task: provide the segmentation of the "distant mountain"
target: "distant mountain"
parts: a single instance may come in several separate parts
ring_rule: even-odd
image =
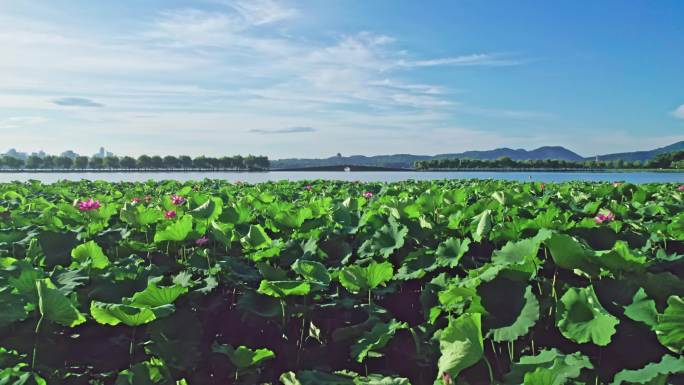
[[[345,165],[357,165],[399,168],[413,168],[415,161],[448,158],[466,158],[482,160],[492,160],[504,157],[508,157],[514,160],[542,160],[549,159],[573,161],[593,160],[597,157],[583,157],[572,151],[560,146],[544,146],[533,150],[502,148],[484,151],[469,151],[458,153],[450,153],[434,155],[422,155],[402,154],[369,156],[357,155],[345,157],[337,156],[320,159],[302,159],[296,158],[271,160],[271,169],[314,167]],[[684,140],[668,146],[648,151],[641,151],[602,155],[598,156],[599,160],[611,160],[622,159],[628,161],[647,161],[662,153],[684,150]]]
[[[561,146],[545,146],[529,151],[522,149],[517,149],[503,148],[486,151],[469,151],[460,153],[440,154],[433,158],[465,158],[481,160],[494,160],[503,157],[508,157],[514,160],[543,160],[548,159],[572,161],[580,161],[585,158]]]
[[[648,151],[641,151],[622,153],[618,153],[603,155],[599,155],[597,159],[604,161],[609,161],[621,159],[627,161],[639,161],[643,162],[651,159],[660,154],[678,151],[684,151],[684,140],[671,145]],[[597,157],[590,157],[586,160],[593,160]]]
[[[401,154],[390,155],[368,156],[357,155],[346,157],[339,156],[320,159],[302,159],[296,158],[275,160],[271,160],[271,169],[291,168],[314,167],[346,165],[354,165],[373,166],[395,168],[412,168],[415,162],[421,160],[428,160],[434,158],[433,156]]]
[[[287,168],[315,167],[339,165],[359,165],[398,168],[413,168],[415,161],[445,158],[466,158],[484,160],[492,160],[504,157],[509,157],[514,160],[536,160],[551,159],[581,161],[583,157],[563,147],[557,146],[548,146],[531,150],[503,148],[486,151],[470,151],[459,153],[440,154],[434,156],[422,155],[402,154],[371,156],[356,155],[347,157],[340,156],[321,159],[299,159],[295,158],[289,159],[271,160],[271,169]]]

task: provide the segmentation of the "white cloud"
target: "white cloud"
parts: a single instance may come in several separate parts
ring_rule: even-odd
[[[684,119],[684,104],[683,104],[678,107],[678,108],[674,110],[672,114],[676,117],[679,118]]]
[[[0,119],[0,129],[17,129],[28,126],[33,125],[38,125],[47,122],[46,118],[39,116],[14,116],[16,117],[11,117]]]
[[[444,66],[509,66],[522,64],[523,61],[501,55],[495,54],[473,54],[461,56],[421,60],[400,60],[397,64],[404,67],[421,67]]]
[[[2,139],[36,144],[57,152],[69,147],[79,152],[93,152],[89,149],[108,142],[115,152],[129,154],[189,151],[217,155],[230,146],[242,152],[265,153],[275,157],[317,151],[322,155],[345,143],[353,143],[344,152],[378,151],[376,135],[388,137],[386,151],[410,151],[417,141],[402,138],[420,138],[426,130],[446,126],[461,105],[454,97],[454,91],[441,84],[411,81],[411,69],[422,67],[472,65],[511,65],[514,60],[506,55],[480,54],[428,59],[417,58],[418,54],[401,50],[400,41],[387,35],[365,31],[329,38],[284,35],[272,26],[305,19],[304,11],[270,0],[220,2],[226,6],[210,11],[190,8],[163,10],[150,17],[137,20],[137,27],[115,36],[80,25],[66,25],[9,16],[0,16],[0,45],[4,49],[0,65],[0,108],[11,109],[14,113],[48,116],[51,129],[61,132],[56,140],[26,141],[29,136],[45,137],[41,124],[23,123],[27,130]],[[316,127],[305,135],[262,135],[258,141],[244,132],[274,132],[274,127],[296,128]],[[103,105],[107,108],[64,108],[53,101],[60,100],[73,104]],[[435,139],[434,144],[426,144],[425,151],[433,151],[446,143]],[[457,132],[481,139],[480,130],[465,130]],[[60,142],[61,137],[80,139]],[[19,123],[0,121],[6,126]],[[497,134],[485,134],[489,140]]]
[[[228,4],[238,11],[246,21],[254,25],[260,25],[272,23],[288,19],[298,15],[298,10],[294,8],[288,7],[274,0],[244,0],[240,1],[236,1]]]

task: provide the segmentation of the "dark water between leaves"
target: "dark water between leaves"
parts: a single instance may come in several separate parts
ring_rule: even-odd
[[[259,183],[269,181],[292,180],[334,180],[376,182],[394,182],[408,180],[471,179],[496,179],[518,181],[561,182],[570,181],[603,181],[608,182],[619,181],[635,183],[650,183],[659,182],[684,183],[684,172],[677,173],[669,172],[510,172],[481,171],[463,172],[446,171],[442,172],[370,172],[300,171],[296,172],[286,171],[274,171],[270,172],[118,172],[110,173],[106,172],[96,173],[0,173],[0,182],[38,180],[48,184],[61,180],[79,180],[84,179],[114,182],[126,181],[131,182],[138,182],[152,180],[177,180],[181,181],[194,180],[200,180],[205,178],[226,180],[233,182]]]

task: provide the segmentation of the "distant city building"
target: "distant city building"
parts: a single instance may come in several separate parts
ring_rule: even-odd
[[[80,155],[71,150],[68,150],[61,153],[60,156],[63,157],[74,159],[78,157]]]
[[[111,152],[107,152],[104,147],[100,147],[98,153],[94,154],[93,157],[98,158],[112,157],[115,155]]]
[[[15,158],[20,159],[25,159],[29,156],[28,155],[27,153],[19,152],[15,149],[13,148],[9,150],[4,154],[6,156]]]
[[[41,159],[46,157],[48,155],[42,150],[38,152],[35,152],[31,153],[31,156],[36,156]]]

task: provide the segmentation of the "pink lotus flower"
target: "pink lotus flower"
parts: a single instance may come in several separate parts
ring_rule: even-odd
[[[363,197],[367,199],[371,199],[373,197],[373,193],[371,192],[365,192],[364,194],[363,192]]]
[[[620,182],[613,182],[613,187],[619,187],[622,183]]]
[[[677,191],[684,191],[684,185],[680,185],[677,189]]]
[[[131,203],[136,204],[140,203],[141,201],[141,199],[137,197],[135,197],[131,199]]]
[[[93,200],[93,198],[90,198],[90,199],[86,201],[82,201],[78,202],[78,209],[81,211],[91,211],[96,210],[101,207],[99,200]]]
[[[185,202],[185,198],[181,197],[183,196],[173,195],[171,195],[171,201],[173,205],[181,205]]]
[[[545,184],[543,183],[540,184],[540,189],[543,190],[545,189]]]
[[[172,219],[176,217],[177,215],[176,211],[172,210],[168,210],[170,211],[166,211],[164,215],[166,219]]]
[[[615,219],[615,215],[610,211],[606,210],[603,212],[598,214],[594,219],[597,224],[601,224],[607,222],[609,222]]]
[[[305,188],[305,190],[309,191],[312,190],[312,185],[306,185]]]
[[[195,242],[196,245],[200,247],[202,247],[206,245],[210,242],[209,238],[205,236],[201,236],[203,237],[197,239]]]

